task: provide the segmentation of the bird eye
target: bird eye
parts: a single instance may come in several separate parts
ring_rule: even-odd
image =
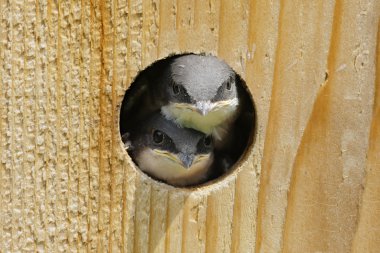
[[[155,130],[153,133],[153,141],[157,144],[162,144],[164,140],[164,133],[158,130]]]
[[[180,93],[180,86],[174,83],[172,85],[172,89],[174,94],[177,95]]]
[[[232,81],[228,81],[226,84],[226,88],[227,90],[231,90],[232,87],[231,82]]]
[[[212,142],[212,138],[210,136],[206,136],[203,141],[204,142],[204,146],[206,147],[210,147]]]

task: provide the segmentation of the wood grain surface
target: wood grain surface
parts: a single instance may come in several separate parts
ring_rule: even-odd
[[[318,0],[314,1],[256,0],[160,0],[43,0],[37,1],[15,0],[0,0],[0,252],[165,252],[169,253],[276,252],[380,252],[380,35],[379,30],[380,2],[376,0]],[[154,181],[138,170],[123,148],[119,132],[119,112],[124,93],[139,72],[154,62],[171,54],[184,52],[211,53],[223,59],[245,79],[257,107],[257,131],[255,141],[232,173],[206,186],[189,189],[179,189]]]

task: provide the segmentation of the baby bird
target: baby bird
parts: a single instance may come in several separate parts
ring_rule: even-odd
[[[163,100],[166,100],[161,108],[161,112],[168,118],[175,121],[183,126],[195,129],[209,135],[211,134],[218,139],[222,139],[226,131],[221,132],[222,129],[228,130],[228,124],[235,119],[239,111],[239,95],[236,83],[236,74],[227,64],[212,56],[192,55],[185,55],[173,60],[163,76],[163,81],[159,82],[160,90],[164,91]]]
[[[210,173],[210,169],[213,162],[214,156],[213,150],[214,150],[212,138],[194,129],[182,128],[172,121],[168,120],[159,112],[155,112],[145,120],[136,125],[134,129],[128,133],[128,139],[130,143],[128,151],[132,158],[142,171],[157,179],[172,185],[181,187],[199,184],[207,180]]]

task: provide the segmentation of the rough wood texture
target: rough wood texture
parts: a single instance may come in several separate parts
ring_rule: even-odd
[[[44,1],[0,0],[0,252],[208,252],[378,252],[380,248],[380,47],[379,23],[380,2],[376,0],[346,0],[290,1],[244,0],[234,1],[140,0]],[[236,171],[215,184],[192,190],[179,190],[153,181],[136,169],[122,147],[118,126],[119,108],[124,92],[138,72],[159,58],[186,51],[212,53],[226,60],[247,82],[257,106],[258,126],[256,142]]]

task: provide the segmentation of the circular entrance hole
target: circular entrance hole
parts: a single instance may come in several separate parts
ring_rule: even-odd
[[[210,55],[189,54],[173,55],[155,62],[139,73],[125,94],[121,107],[120,118],[120,133],[125,147],[129,155],[140,170],[154,179],[178,187],[193,187],[214,182],[228,174],[236,168],[238,163],[246,158],[247,151],[253,146],[256,129],[256,117],[253,99],[244,81],[228,64],[214,56]]]

